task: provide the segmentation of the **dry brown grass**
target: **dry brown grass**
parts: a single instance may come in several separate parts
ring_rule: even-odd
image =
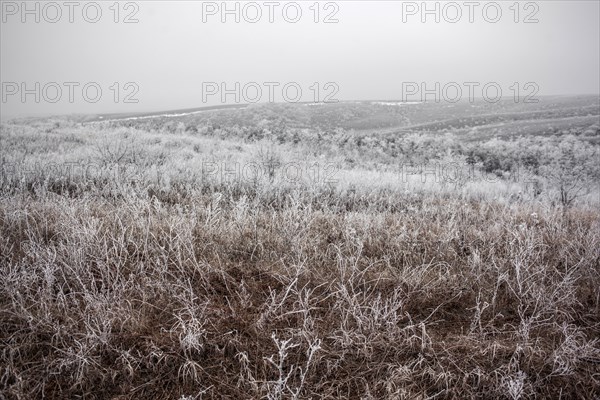
[[[5,187],[0,198],[0,393],[8,399],[59,398],[270,398],[386,398],[395,399],[458,398],[594,398],[600,391],[600,214],[587,206],[564,211],[542,203],[467,199],[458,193],[435,196],[381,188],[376,190],[321,187],[310,190],[268,185],[257,187],[175,186],[151,192],[145,187],[78,181],[74,193],[57,193],[44,183]]]

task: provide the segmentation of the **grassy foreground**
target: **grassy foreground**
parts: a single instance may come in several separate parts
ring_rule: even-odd
[[[9,399],[60,398],[136,399],[263,398],[407,399],[446,398],[593,398],[600,393],[600,216],[593,198],[564,208],[540,198],[527,198],[526,188],[508,180],[454,184],[438,183],[416,190],[368,169],[343,167],[336,182],[279,182],[275,173],[247,182],[225,182],[190,172],[197,157],[212,160],[268,160],[301,154],[307,163],[314,153],[281,145],[267,151],[259,144],[173,134],[143,133],[116,128],[63,127],[41,134],[42,129],[3,125],[3,162],[20,161],[27,173],[5,167],[0,196],[0,396]],[[94,160],[108,175],[57,177],[43,165]],[[139,169],[125,179],[114,179],[114,167],[125,158]]]

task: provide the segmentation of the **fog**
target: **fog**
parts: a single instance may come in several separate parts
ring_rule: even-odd
[[[427,2],[364,1],[310,2],[230,2],[154,1],[120,2],[117,7],[111,2],[39,3],[2,1],[1,45],[2,117],[22,115],[156,111],[258,101],[393,100],[420,100],[422,89],[431,91],[430,96],[457,96],[456,87],[462,87],[462,98],[483,96],[482,89],[486,84],[493,84],[489,94],[500,89],[503,96],[587,94],[599,94],[599,2],[592,1],[503,2]],[[407,97],[407,83],[416,83],[419,91]],[[465,84],[471,82],[472,93]]]

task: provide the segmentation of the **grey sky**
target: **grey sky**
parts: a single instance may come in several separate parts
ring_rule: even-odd
[[[82,15],[83,2],[73,10],[74,23],[70,23],[67,6],[61,6],[62,16],[56,24],[45,21],[40,2],[40,23],[35,23],[33,14],[21,23],[21,1],[14,2],[19,8],[14,15],[10,2],[2,1],[1,48],[1,79],[3,83],[2,116],[49,114],[151,111],[221,104],[220,95],[210,96],[203,102],[202,82],[226,82],[231,90],[238,81],[242,87],[249,82],[280,82],[274,93],[274,101],[283,101],[281,87],[288,82],[297,82],[303,93],[302,100],[313,101],[314,93],[310,88],[315,81],[320,84],[319,100],[332,91],[322,87],[328,82],[336,83],[340,91],[333,97],[341,100],[402,99],[402,82],[426,82],[429,88],[434,88],[434,83],[497,82],[505,96],[512,96],[511,85],[517,81],[524,96],[524,83],[535,82],[539,88],[538,95],[599,93],[600,10],[598,1],[537,1],[536,24],[521,21],[536,8],[519,3],[519,23],[514,23],[513,1],[498,2],[503,14],[497,23],[486,22],[483,16],[483,0],[473,11],[474,22],[469,24],[465,2],[457,1],[463,14],[457,23],[444,20],[443,8],[446,2],[439,2],[441,20],[437,24],[429,14],[425,23],[421,22],[421,13],[403,16],[403,11],[413,11],[405,1],[338,1],[335,16],[339,23],[313,22],[312,1],[300,3],[303,17],[296,23],[286,22],[281,14],[284,3],[274,9],[274,22],[269,24],[265,2],[257,1],[263,14],[259,23],[235,22],[230,14],[226,23],[221,22],[219,13],[207,16],[203,23],[203,2],[181,1],[138,1],[135,16],[140,22],[127,24],[121,21],[136,8],[120,3],[119,24],[113,21],[112,1],[100,2],[103,17],[96,23],[86,22]],[[19,93],[7,96],[7,82],[26,83],[29,89],[55,81],[62,86],[62,95],[56,103],[49,103],[42,94],[39,104],[28,94],[23,104]],[[82,98],[81,87],[88,82],[97,82],[103,94],[96,104]],[[134,82],[140,91],[132,97],[139,103],[123,103],[124,96],[134,90],[135,86],[123,87],[128,82]],[[69,103],[67,86],[63,82],[77,82],[81,85],[74,88],[73,103]],[[320,20],[336,9],[320,1]],[[118,104],[110,87],[115,81],[120,85]],[[268,87],[264,86],[261,101],[268,101]],[[447,7],[447,18],[455,18],[454,9]],[[54,18],[55,10],[47,8],[47,18]],[[50,86],[46,94],[51,98],[56,95]],[[235,103],[234,96],[229,95],[226,103]],[[94,17],[93,9],[88,9],[88,16]],[[290,18],[294,17],[293,9],[288,9]],[[492,8],[486,16],[495,17]],[[478,98],[482,92],[479,87],[475,92]],[[27,2],[32,9],[36,2]],[[240,13],[245,2],[240,2]]]

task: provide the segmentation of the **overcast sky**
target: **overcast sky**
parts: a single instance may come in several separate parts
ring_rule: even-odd
[[[505,96],[513,96],[517,81],[522,97],[536,88],[525,83],[534,82],[541,95],[599,93],[600,68],[599,1],[544,1],[519,3],[518,16],[511,0],[498,2],[502,14],[498,18],[496,6],[483,1],[473,8],[460,1],[448,6],[443,2],[427,2],[431,10],[438,6],[440,21],[436,23],[434,14],[423,15],[421,2],[383,1],[351,1],[321,2],[311,9],[313,1],[299,2],[302,14],[295,24],[296,8],[284,2],[272,7],[260,1],[248,6],[243,2],[228,2],[228,8],[239,7],[240,23],[230,13],[222,23],[222,2],[165,1],[121,2],[117,16],[112,1],[98,2],[102,14],[97,23],[95,5],[85,1],[71,9],[58,0],[61,16],[57,8],[29,2],[28,7],[33,13],[23,15],[21,2],[2,1],[1,48],[2,118],[21,115],[150,111],[187,108],[221,104],[220,87],[209,82],[224,83],[235,92],[235,83],[240,82],[239,99],[230,94],[224,100],[229,104],[246,100],[269,101],[269,88],[263,82],[271,82],[273,101],[285,101],[282,87],[288,82],[288,99],[294,99],[296,87],[302,90],[302,101],[315,100],[317,82],[319,87],[318,100],[324,100],[326,95],[341,100],[395,99],[418,100],[419,93],[406,98],[407,82],[425,83],[431,89],[451,83],[478,82],[473,93],[480,98],[485,83],[495,83]],[[263,13],[258,22],[252,23],[259,9]],[[39,22],[35,21],[35,6],[39,9]],[[22,88],[30,90],[22,102]],[[139,22],[123,23],[127,16]],[[263,91],[259,94],[252,82],[256,82]],[[136,103],[123,103],[127,95]],[[468,87],[464,86],[463,99],[468,96]],[[323,23],[327,16],[336,23]],[[96,95],[96,88],[103,90],[101,96]],[[69,102],[70,86],[74,102]],[[87,97],[81,92],[86,83]],[[314,22],[317,7],[319,22]],[[525,19],[539,21],[525,24]]]

